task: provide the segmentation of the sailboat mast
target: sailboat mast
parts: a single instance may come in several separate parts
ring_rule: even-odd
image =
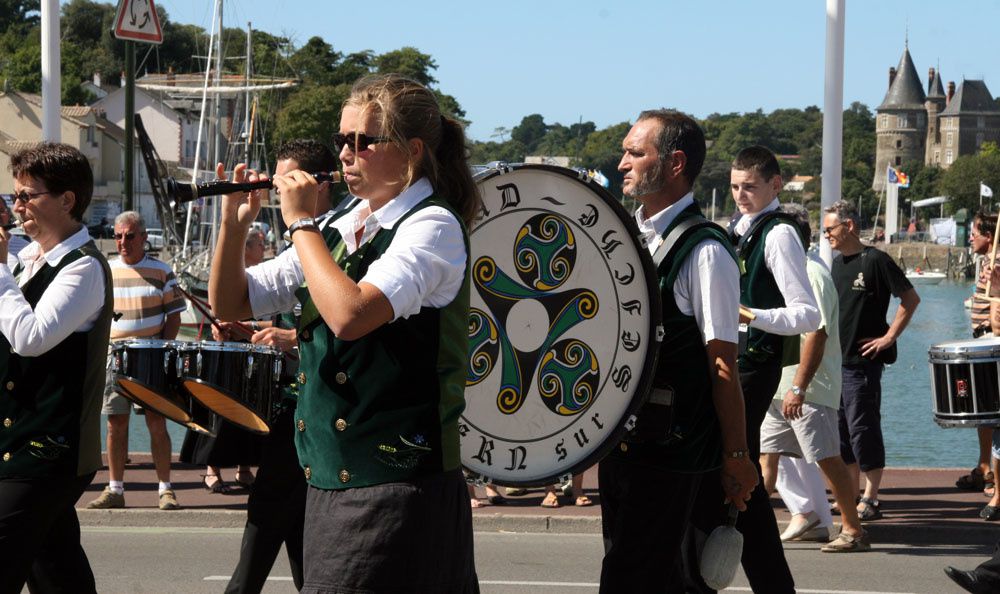
[[[246,74],[245,113],[245,120],[243,129],[245,137],[243,163],[250,167],[250,145],[252,141],[251,132],[251,117],[250,90],[249,90],[252,72],[251,53],[252,23],[247,22],[246,49],[246,66],[245,70]]]

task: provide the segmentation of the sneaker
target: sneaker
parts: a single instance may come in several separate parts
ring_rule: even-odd
[[[869,551],[871,547],[867,532],[862,532],[861,536],[852,536],[842,531],[836,539],[821,547],[821,552],[830,553],[844,553]]]
[[[110,487],[106,486],[100,496],[87,504],[87,509],[100,509],[125,508],[124,494],[111,491]]]
[[[164,510],[174,510],[180,508],[174,492],[172,489],[167,489],[159,495],[159,509]]]

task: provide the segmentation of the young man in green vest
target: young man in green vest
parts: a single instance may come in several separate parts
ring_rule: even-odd
[[[81,221],[92,195],[93,177],[89,162],[77,149],[63,144],[45,143],[11,155],[11,168],[15,181],[15,213],[32,242],[20,252],[14,271],[7,266],[8,231],[0,231],[0,404],[0,592],[20,592],[26,580],[32,592],[95,592],[95,579],[80,543],[79,523],[74,506],[101,465],[99,424],[113,301],[110,270]]]
[[[655,110],[643,112],[624,140],[619,170],[624,173],[623,192],[641,204],[635,218],[653,256],[674,230],[684,225],[694,225],[673,243],[658,265],[665,336],[661,345],[652,400],[640,413],[637,426],[599,466],[605,555],[601,575],[601,592],[685,592],[681,550],[693,503],[700,484],[715,470],[726,499],[742,509],[759,476],[748,457],[742,398],[736,374],[739,292],[737,264],[724,230],[706,221],[694,200],[692,186],[701,169],[706,151],[703,132],[693,119],[676,111]]]
[[[778,195],[782,187],[780,167],[773,153],[764,147],[752,146],[740,151],[732,163],[731,191],[739,213],[730,223],[730,236],[736,248],[742,270],[740,303],[743,307],[740,322],[748,326],[745,344],[741,344],[739,359],[740,381],[745,401],[748,443],[752,460],[759,470],[760,428],[780,380],[785,337],[818,330],[820,315],[807,278],[805,251],[793,219],[778,212]],[[778,594],[794,592],[794,583],[786,561],[768,495],[761,484],[754,492],[745,512],[741,513],[736,526],[746,538],[741,562],[754,591]],[[695,513],[694,524],[707,533],[724,517],[725,511],[704,490]]]

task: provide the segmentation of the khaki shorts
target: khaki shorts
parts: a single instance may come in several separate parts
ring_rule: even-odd
[[[105,415],[112,415],[129,414],[135,408],[137,413],[141,413],[142,409],[126,398],[118,391],[117,384],[114,379],[114,375],[109,361],[107,366],[106,379],[103,402],[101,413]]]
[[[771,403],[761,427],[761,453],[790,455],[803,458],[810,463],[840,455],[840,442],[837,410],[830,407],[804,402],[801,417],[794,420],[784,419],[781,410],[782,401],[775,399]]]

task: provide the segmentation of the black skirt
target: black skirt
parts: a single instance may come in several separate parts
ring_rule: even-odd
[[[217,415],[212,415],[211,430],[217,434],[215,438],[189,429],[186,434],[180,451],[179,460],[184,463],[220,467],[233,467],[242,465],[255,466],[259,464],[261,456],[261,444],[263,436],[249,432],[223,419]]]
[[[474,560],[471,507],[466,484],[459,469],[408,481],[342,490],[326,490],[310,487],[307,495],[304,537],[304,593],[396,594],[475,593],[479,592]]]

